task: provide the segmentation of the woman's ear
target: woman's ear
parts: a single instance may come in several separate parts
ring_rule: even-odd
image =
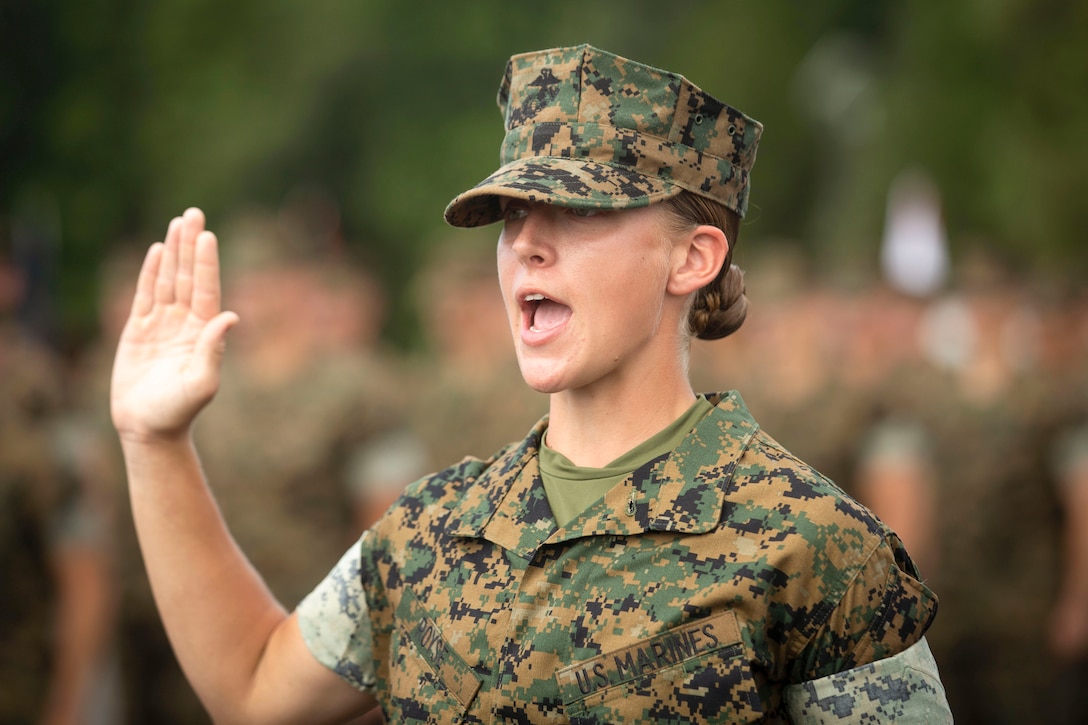
[[[713,225],[699,225],[685,235],[683,239],[677,241],[673,249],[673,267],[667,288],[670,293],[683,296],[700,289],[714,280],[723,266],[729,247],[729,242],[723,230]]]

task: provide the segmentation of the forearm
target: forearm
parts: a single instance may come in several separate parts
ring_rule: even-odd
[[[200,698],[218,721],[239,721],[255,684],[255,674],[264,650],[275,629],[285,621],[286,614],[231,537],[204,478],[195,449],[188,436],[150,441],[122,440],[136,529],[154,597],[178,660]]]

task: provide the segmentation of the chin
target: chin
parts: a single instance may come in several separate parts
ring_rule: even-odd
[[[566,388],[556,370],[542,370],[537,366],[521,364],[520,368],[523,379],[529,387],[539,393],[548,394],[560,392]]]
[[[566,388],[556,382],[536,380],[523,374],[523,378],[528,386],[536,392],[544,394],[550,394],[560,392]]]

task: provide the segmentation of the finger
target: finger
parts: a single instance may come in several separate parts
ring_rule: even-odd
[[[171,221],[167,232],[155,286],[155,303],[170,304],[175,301],[176,279],[178,260],[178,250],[182,221],[182,217],[175,217]]]
[[[221,289],[217,239],[214,233],[205,230],[196,239],[193,280],[192,305],[193,312],[203,319],[210,319],[219,313],[221,308]]]
[[[195,239],[204,227],[204,218],[202,212],[195,208],[189,208],[184,214],[178,252],[178,266],[175,295],[178,302],[185,304],[190,304],[192,294],[195,252]]]
[[[163,246],[162,242],[155,242],[148,250],[139,274],[131,312],[131,316],[142,316],[148,314],[153,307],[157,276],[162,256]]]

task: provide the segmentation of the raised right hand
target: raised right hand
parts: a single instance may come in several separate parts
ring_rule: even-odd
[[[217,392],[226,333],[239,319],[234,312],[222,312],[216,235],[204,229],[205,219],[201,210],[192,208],[170,222],[165,241],[152,244],[142,266],[130,315],[122,333],[114,363],[111,387],[111,411],[113,422],[123,440],[145,441],[187,435],[192,420]]]

